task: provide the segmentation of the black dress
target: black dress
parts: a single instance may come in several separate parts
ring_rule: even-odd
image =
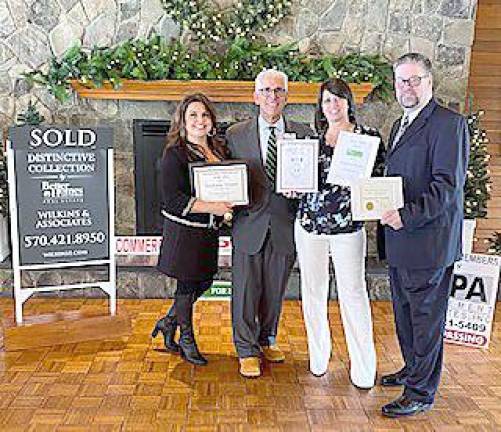
[[[189,213],[194,201],[191,191],[189,175],[189,163],[186,151],[182,146],[167,148],[161,163],[162,181],[162,213],[164,217],[163,238],[157,267],[159,271],[180,281],[206,281],[212,279],[218,268],[218,234],[215,225],[215,216],[208,214],[195,214]],[[199,161],[205,160],[200,156]]]

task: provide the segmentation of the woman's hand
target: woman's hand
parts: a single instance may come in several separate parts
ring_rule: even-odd
[[[228,213],[232,213],[232,210],[233,204],[225,202],[211,202],[213,203],[208,203],[206,204],[210,205],[210,209],[208,212],[213,214],[217,216],[223,216]]]
[[[210,202],[204,201],[197,199],[192,206],[191,213],[208,213],[213,214],[217,216],[223,216],[227,213],[231,213],[233,205],[232,203],[224,202]]]

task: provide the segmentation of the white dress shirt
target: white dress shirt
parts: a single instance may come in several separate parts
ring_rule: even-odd
[[[432,97],[431,94],[430,96],[421,106],[416,109],[410,110],[405,110],[404,112],[404,116],[407,116],[409,119],[409,123],[408,127],[409,127],[423,109],[426,105],[427,106],[430,101]]]
[[[400,121],[401,126],[406,116],[409,120],[409,121],[405,129],[406,131],[417,117],[424,107],[428,105],[432,97],[431,95],[428,99],[417,108],[409,109],[404,111]],[[399,126],[392,142],[390,143],[388,148],[391,149],[397,144],[395,138],[398,138],[398,142],[400,140],[405,132],[404,130],[399,136],[400,126]]]

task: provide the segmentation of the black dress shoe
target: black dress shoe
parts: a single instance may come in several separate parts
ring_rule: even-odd
[[[386,387],[395,386],[400,386],[405,384],[404,377],[403,373],[401,371],[391,374],[383,375],[380,382],[382,386],[388,386]]]
[[[382,407],[382,412],[383,416],[390,417],[394,418],[414,415],[423,412],[429,411],[433,407],[433,403],[427,403],[410,399],[407,396],[403,395],[394,401]]]

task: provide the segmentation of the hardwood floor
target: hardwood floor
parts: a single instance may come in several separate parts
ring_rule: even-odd
[[[0,431],[130,431],[302,431],[501,431],[501,326],[495,322],[491,346],[488,352],[446,344],[445,367],[436,406],[431,412],[403,420],[386,419],[379,414],[381,405],[395,398],[401,391],[377,386],[369,391],[358,390],[349,383],[347,354],[336,301],[330,304],[333,339],[333,353],[329,373],[321,378],[314,378],[307,370],[307,348],[300,306],[298,301],[285,301],[278,342],[287,354],[284,364],[264,364],[264,375],[259,379],[247,380],[239,376],[231,338],[229,302],[197,302],[195,317],[200,348],[209,358],[208,367],[194,367],[163,351],[160,337],[151,342],[150,333],[154,323],[171,302],[158,300],[119,301],[119,307],[126,309],[132,319],[132,335],[118,340],[106,340],[63,345],[29,351],[9,352],[0,349]],[[373,302],[374,329],[377,346],[379,375],[395,370],[401,365],[390,302]],[[107,310],[104,300],[78,300],[32,299],[26,305],[26,314],[50,313],[56,310]],[[7,299],[0,299],[0,311],[11,315],[14,304]]]

